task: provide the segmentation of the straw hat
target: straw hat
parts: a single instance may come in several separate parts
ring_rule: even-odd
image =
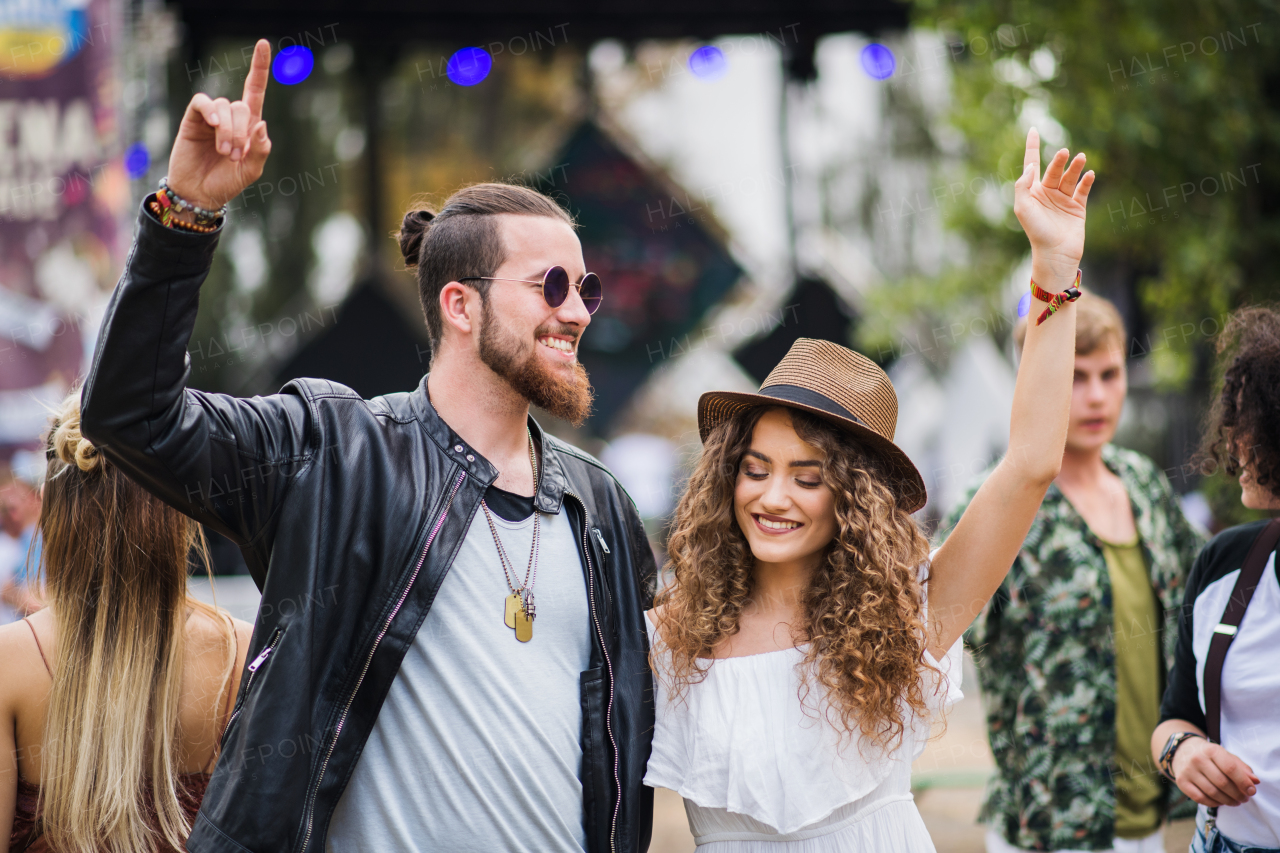
[[[893,443],[898,409],[896,394],[888,377],[876,364],[861,354],[827,341],[800,338],[767,377],[757,393],[707,392],[700,397],[698,408],[699,431],[703,442],[717,425],[749,409],[764,406],[781,406],[803,410],[849,432],[863,445],[887,459],[893,467],[893,485],[899,496],[899,503],[911,513],[926,505],[927,495],[922,477],[907,455]]]

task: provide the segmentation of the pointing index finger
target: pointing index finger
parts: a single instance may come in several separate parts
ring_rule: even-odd
[[[1028,132],[1024,157],[1024,173],[1028,166],[1034,166],[1034,173],[1032,177],[1032,183],[1040,180],[1040,140],[1037,129],[1033,126]]]
[[[256,43],[250,69],[245,80],[242,98],[250,110],[249,127],[254,126],[261,117],[264,96],[268,81],[271,56],[270,43],[265,39],[261,39]]]

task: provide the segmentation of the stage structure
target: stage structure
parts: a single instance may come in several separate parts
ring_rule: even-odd
[[[306,47],[309,39],[340,39],[354,46],[356,67],[366,93],[364,123],[369,192],[365,213],[370,234],[383,234],[389,225],[381,221],[381,169],[378,160],[380,86],[405,50],[420,42],[454,42],[459,46],[518,46],[518,38],[537,45],[574,45],[584,51],[597,40],[609,38],[632,44],[648,39],[710,39],[725,35],[778,34],[788,80],[805,81],[815,78],[814,50],[819,37],[852,30],[871,34],[905,29],[908,23],[908,4],[894,0],[749,0],[745,2],[702,2],[679,0],[651,0],[602,3],[579,0],[533,3],[499,0],[449,4],[403,0],[176,0],[166,5],[177,12],[185,35],[181,52],[190,65],[201,61],[211,43],[228,38],[251,40],[263,36],[283,45],[289,38]]]

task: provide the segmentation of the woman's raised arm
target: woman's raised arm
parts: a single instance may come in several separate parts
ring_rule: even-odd
[[[1025,343],[1015,385],[1008,452],[980,489],[933,561],[928,582],[929,614],[928,650],[938,659],[958,639],[999,586],[1012,565],[1047,490],[1060,469],[1066,438],[1074,368],[1075,308],[1069,301],[1038,325],[1036,321],[1049,304],[1032,295]],[[1028,133],[1022,175],[1015,184],[1014,212],[1032,244],[1032,281],[1048,294],[1061,293],[1074,283],[1083,251],[1086,201],[1095,176],[1092,171],[1082,174],[1086,158],[1082,152],[1070,161],[1067,148],[1057,151],[1040,179],[1039,136],[1034,128]]]

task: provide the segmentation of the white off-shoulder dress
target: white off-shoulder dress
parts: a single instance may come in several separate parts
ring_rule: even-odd
[[[900,745],[891,754],[846,736],[842,743],[835,729],[815,711],[815,699],[802,708],[799,691],[804,647],[714,661],[704,680],[691,686],[680,699],[672,702],[669,678],[656,677],[656,726],[644,784],[672,789],[683,796],[690,827],[702,853],[933,853],[935,849],[910,792],[910,765],[926,746],[931,720],[961,697],[962,643],[958,639],[939,665],[926,652],[926,658],[943,673],[921,667],[930,718],[911,717]],[[648,626],[659,667],[666,657],[651,621]]]

